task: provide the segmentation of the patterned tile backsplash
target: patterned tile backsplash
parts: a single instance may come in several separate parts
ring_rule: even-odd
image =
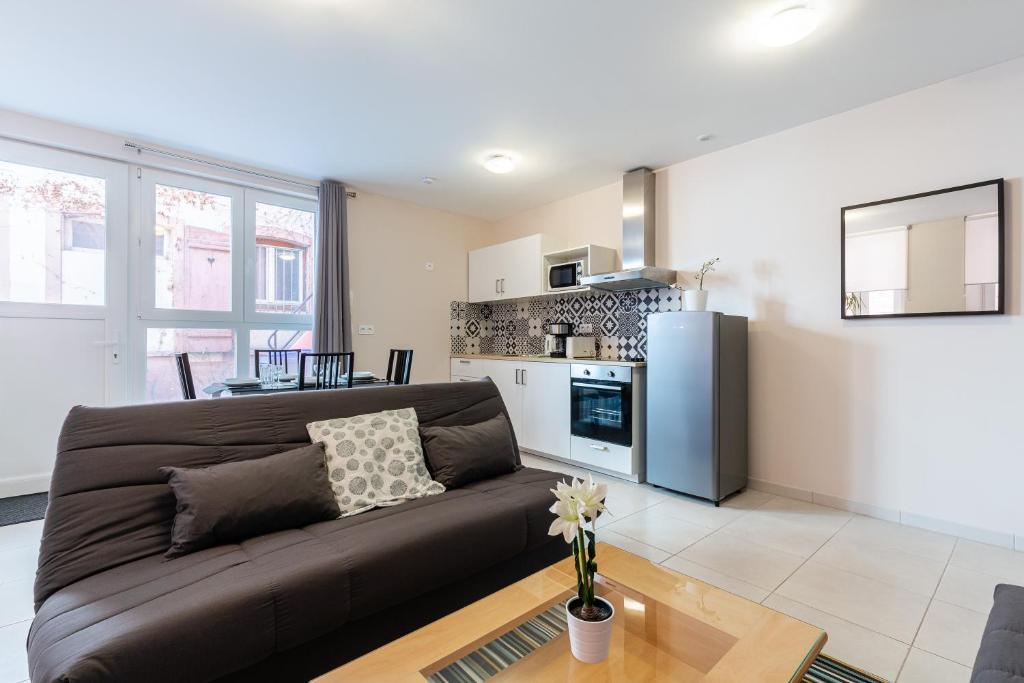
[[[604,292],[596,290],[488,303],[451,302],[451,350],[453,354],[488,354],[527,355],[543,353],[547,324],[555,322],[567,322],[573,324],[574,336],[593,337],[599,358],[613,360],[642,360],[646,358],[647,337],[646,333],[647,315],[652,312],[681,310],[682,292],[673,287],[619,292]],[[581,332],[580,325],[591,325],[591,332]]]

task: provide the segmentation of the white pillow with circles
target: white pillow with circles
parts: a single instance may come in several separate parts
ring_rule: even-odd
[[[418,418],[413,407],[314,422],[306,425],[312,442],[324,442],[328,476],[343,517],[367,511],[375,507],[395,505],[407,500],[443,493],[446,487],[431,478],[426,468],[418,428]]]

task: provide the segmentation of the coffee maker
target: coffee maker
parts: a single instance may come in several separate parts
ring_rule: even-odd
[[[556,358],[566,358],[566,339],[572,335],[572,327],[571,323],[559,322],[549,324],[548,332],[545,337],[545,355]]]

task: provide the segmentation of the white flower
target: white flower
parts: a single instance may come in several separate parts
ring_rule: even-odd
[[[549,510],[557,515],[549,529],[548,534],[553,536],[561,533],[567,543],[572,543],[577,534],[582,522],[578,510],[577,500],[570,496],[558,499]]]
[[[580,514],[591,520],[596,519],[598,513],[605,510],[604,500],[607,494],[607,484],[596,484],[589,473],[586,478],[574,492],[574,496],[577,501]]]

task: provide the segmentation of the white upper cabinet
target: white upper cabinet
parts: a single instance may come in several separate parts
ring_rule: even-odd
[[[540,233],[515,240],[470,251],[468,261],[468,301],[480,302],[536,296],[544,292],[543,256],[549,245],[549,239]]]

